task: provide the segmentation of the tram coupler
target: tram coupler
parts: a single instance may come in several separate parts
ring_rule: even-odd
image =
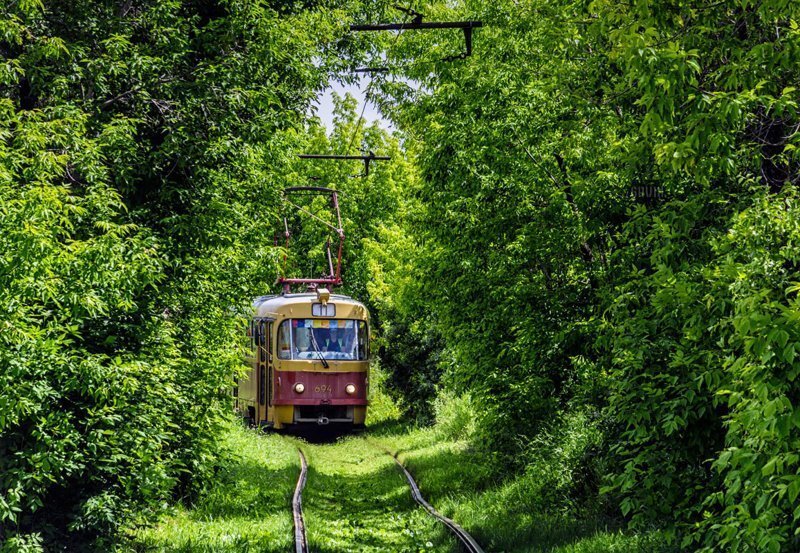
[[[329,418],[323,415],[320,415],[317,421],[317,424],[321,426],[322,425],[328,425],[329,423]]]

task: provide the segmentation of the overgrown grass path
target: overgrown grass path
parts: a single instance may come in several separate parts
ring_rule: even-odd
[[[303,451],[310,465],[303,497],[303,510],[310,550],[315,553],[366,552],[424,552],[453,553],[459,550],[453,535],[414,501],[406,480],[384,448],[396,453],[414,476],[425,498],[442,514],[451,518],[469,532],[488,553],[658,553],[666,550],[659,532],[634,533],[621,531],[617,522],[599,516],[577,517],[566,511],[552,508],[553,466],[546,467],[549,471],[529,471],[512,478],[497,478],[497,467],[473,442],[472,411],[466,402],[434,427],[420,428],[401,423],[396,416],[386,416],[374,422],[366,435],[348,436],[322,443],[231,427],[224,440],[230,458],[212,486],[191,508],[177,506],[154,526],[132,533],[128,550],[139,552],[293,552],[291,498],[300,469],[297,448]]]
[[[447,530],[414,502],[406,479],[398,470],[392,458],[360,436],[350,436],[328,444],[310,444],[294,440],[305,452],[309,462],[309,473],[303,500],[304,512],[310,549],[316,553],[353,551],[434,552],[449,552],[458,550],[454,539]]]
[[[295,483],[299,473],[299,464],[296,446],[283,438],[235,427],[227,434],[225,446],[232,458],[218,476],[216,484],[190,508],[177,506],[155,526],[138,531],[132,537],[129,547],[132,551],[193,553],[198,552],[240,553],[244,552],[283,553],[293,550],[293,527],[290,503]]]
[[[176,506],[156,524],[132,533],[126,549],[138,552],[287,552],[293,550],[291,498],[299,472],[298,447],[305,453],[309,464],[308,478],[303,495],[303,510],[310,550],[315,553],[364,552],[454,552],[458,550],[455,540],[445,528],[414,502],[407,482],[389,455],[360,436],[349,436],[325,444],[312,444],[301,439],[232,428],[227,436],[225,445],[231,459],[220,473],[214,486],[190,507]]]
[[[462,407],[441,417],[445,422],[426,428],[417,428],[394,421],[387,421],[373,430],[371,440],[379,447],[383,447],[396,454],[413,475],[424,497],[441,513],[459,524],[489,553],[663,553],[663,539],[657,532],[629,533],[621,531],[618,525],[599,516],[579,518],[570,513],[548,509],[545,497],[554,480],[537,473],[523,473],[514,478],[497,478],[498,468],[489,456],[475,448],[472,436],[472,410]],[[559,466],[550,466],[550,470],[557,474]]]

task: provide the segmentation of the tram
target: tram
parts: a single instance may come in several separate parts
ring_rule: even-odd
[[[347,296],[332,294],[324,287],[311,292],[259,297],[253,304],[254,312],[248,331],[250,347],[247,362],[250,368],[246,378],[239,380],[234,391],[235,407],[249,425],[279,429],[288,429],[306,425],[338,425],[353,429],[364,428],[367,406],[369,355],[369,314],[364,305]]]
[[[313,186],[285,188],[285,202],[331,228],[339,240],[335,270],[328,237],[326,246],[328,273],[318,278],[278,278],[283,293],[259,297],[254,301],[252,316],[248,329],[249,347],[246,357],[248,373],[234,384],[233,392],[235,409],[249,425],[279,430],[311,425],[336,425],[355,430],[364,428],[367,408],[370,332],[368,311],[363,304],[347,296],[332,293],[331,288],[342,284],[341,270],[344,239],[337,192],[333,189]],[[334,226],[288,200],[287,194],[324,195],[329,197],[338,226]],[[289,225],[285,217],[284,224],[287,252],[290,238]],[[366,163],[377,158],[372,154],[364,157]],[[293,287],[303,287],[303,292],[293,292]]]

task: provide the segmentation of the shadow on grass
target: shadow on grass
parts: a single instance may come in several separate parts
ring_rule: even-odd
[[[398,419],[391,418],[381,420],[376,423],[367,423],[367,434],[374,437],[381,437],[390,436],[395,437],[402,434],[406,434],[411,432],[413,427],[412,427]]]
[[[300,439],[311,444],[331,444],[336,443],[339,439],[357,434],[353,430],[344,426],[324,425],[326,426],[311,426],[283,431],[282,434]]]

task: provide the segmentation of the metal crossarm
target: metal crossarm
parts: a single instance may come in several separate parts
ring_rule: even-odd
[[[344,155],[322,154],[299,154],[298,157],[302,159],[323,159],[346,160],[362,160],[365,165],[365,176],[369,176],[369,165],[371,161],[380,160],[389,160],[392,158],[388,156],[378,156],[371,152],[367,155]]]
[[[453,21],[451,22],[425,22],[372,24],[354,25],[350,25],[350,30],[354,32],[373,31],[412,30],[449,29],[472,29],[482,27],[482,21]]]
[[[483,26],[481,21],[462,21],[440,22],[423,22],[420,15],[413,22],[407,23],[395,23],[351,25],[349,29],[353,32],[386,31],[428,30],[439,29],[463,29],[465,40],[465,52],[460,55],[447,57],[447,61],[454,59],[464,58],[472,55],[472,30]],[[379,68],[364,68],[373,71]]]
[[[353,70],[353,72],[358,73],[362,73],[383,72],[388,72],[390,68],[386,67],[361,67]]]

